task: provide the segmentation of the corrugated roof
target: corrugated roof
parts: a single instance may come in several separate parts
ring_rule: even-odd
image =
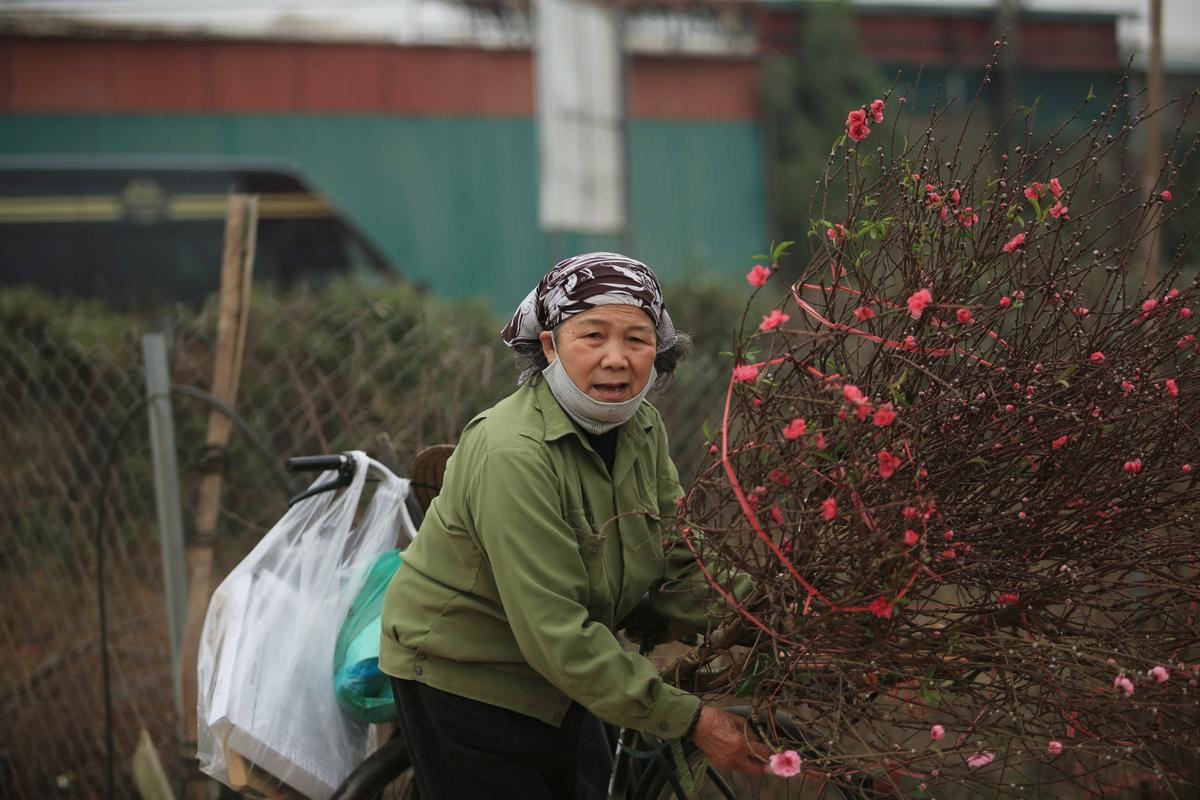
[[[200,36],[263,39],[365,41],[438,45],[465,45],[495,48],[530,46],[529,0],[345,0],[335,6],[321,0],[85,0],[7,0],[0,8],[0,24],[27,32],[151,36]],[[633,50],[648,52],[745,53],[753,51],[753,38],[736,8],[756,4],[749,0],[625,1],[636,9],[628,25],[627,40]],[[1022,13],[1108,15],[1117,17],[1118,38],[1123,54],[1139,61],[1148,48],[1148,0],[1019,0]],[[1164,59],[1169,69],[1200,69],[1200,3],[1195,0],[1164,0]],[[910,9],[918,13],[987,11],[996,8],[998,0],[851,0],[862,8]],[[814,0],[758,0],[761,4],[782,6],[811,4]]]

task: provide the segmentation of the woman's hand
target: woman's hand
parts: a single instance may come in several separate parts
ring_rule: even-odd
[[[755,774],[761,773],[771,752],[770,748],[758,741],[748,729],[745,720],[738,716],[705,704],[701,709],[693,738],[694,743],[707,755],[711,764],[718,768],[728,768],[740,772]]]

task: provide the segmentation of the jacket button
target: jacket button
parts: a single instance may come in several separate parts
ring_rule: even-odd
[[[590,551],[592,555],[598,555],[599,553],[599,547],[595,545],[591,547],[591,551]]]
[[[420,665],[416,665],[413,669],[413,675],[420,675],[424,672]]]

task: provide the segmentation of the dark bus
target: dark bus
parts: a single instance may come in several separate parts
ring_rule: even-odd
[[[319,283],[337,275],[394,276],[396,272],[379,250],[293,167],[277,163],[220,161],[0,160],[0,286],[31,284],[58,294],[100,298],[117,308],[133,310],[168,301],[198,302],[218,289],[227,196],[233,192],[258,194],[260,208],[253,278],[283,287]]]

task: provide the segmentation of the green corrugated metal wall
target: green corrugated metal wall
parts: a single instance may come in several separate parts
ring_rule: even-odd
[[[758,128],[752,123],[692,121],[634,121],[630,129],[633,240],[581,235],[546,236],[537,226],[537,171],[535,123],[528,118],[401,118],[381,116],[231,115],[55,115],[0,116],[0,153],[7,155],[161,155],[283,158],[299,166],[376,241],[406,275],[447,296],[483,295],[501,309],[513,307],[554,259],[589,249],[627,249],[669,279],[710,272],[741,276],[751,255],[766,249],[765,167]]]

